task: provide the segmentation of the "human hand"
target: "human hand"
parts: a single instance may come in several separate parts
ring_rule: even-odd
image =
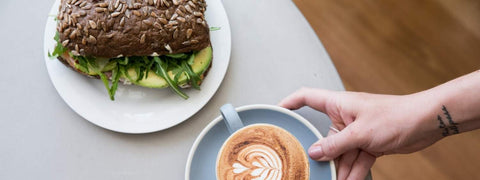
[[[330,131],[328,137],[319,140],[309,148],[309,154],[312,159],[321,161],[336,160],[338,179],[364,179],[377,157],[387,154],[400,153],[411,153],[422,149],[434,143],[443,137],[437,126],[434,118],[438,112],[438,105],[430,101],[428,97],[419,93],[405,96],[383,95],[349,92],[338,92],[318,89],[302,88],[281,101],[279,105],[289,109],[297,109],[306,105],[324,113],[330,117],[333,127],[341,131],[337,133]]]

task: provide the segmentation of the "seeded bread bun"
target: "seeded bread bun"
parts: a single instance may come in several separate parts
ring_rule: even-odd
[[[209,34],[209,29],[204,17],[206,6],[205,0],[61,0],[61,4],[59,9],[57,30],[60,36],[60,43],[77,56],[87,56],[111,58],[125,56],[151,56],[182,53],[200,50],[210,45]]]

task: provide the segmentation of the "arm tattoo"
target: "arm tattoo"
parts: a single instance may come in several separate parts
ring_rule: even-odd
[[[452,134],[458,134],[459,132],[458,127],[458,123],[455,123],[452,118],[446,107],[443,104],[442,108],[443,114],[447,120],[448,124],[448,127],[445,123],[441,116],[442,115],[437,115],[437,119],[439,123],[438,129],[442,129],[442,136],[446,137]]]

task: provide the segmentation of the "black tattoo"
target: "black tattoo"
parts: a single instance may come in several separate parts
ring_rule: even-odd
[[[447,136],[451,133],[449,133],[449,129],[447,128],[440,115],[438,115],[437,118],[439,122],[439,128],[442,129],[443,129],[442,134],[445,138]]]
[[[442,135],[445,137],[451,134],[457,134],[459,133],[458,124],[459,123],[455,123],[452,118],[446,107],[443,104],[442,109],[443,113],[449,124],[448,128],[447,126],[440,115],[437,115],[437,119],[439,123],[439,129],[442,129]],[[451,133],[450,132],[451,130]]]

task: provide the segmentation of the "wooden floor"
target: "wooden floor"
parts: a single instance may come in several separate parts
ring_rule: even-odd
[[[409,0],[405,1],[393,0],[378,1],[370,0],[293,0],[306,17],[327,49],[340,75],[347,90],[369,92],[373,93],[406,94],[424,90],[430,88],[464,74],[480,69],[480,0]],[[480,179],[480,129],[445,139],[422,151],[413,154],[385,156],[378,159],[372,170],[374,179],[402,180],[407,179]]]

